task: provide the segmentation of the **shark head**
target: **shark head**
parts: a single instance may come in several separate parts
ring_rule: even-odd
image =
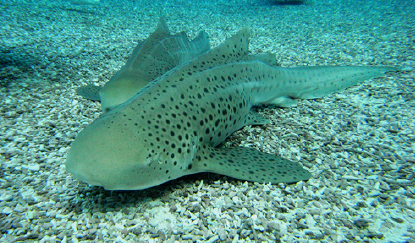
[[[142,189],[158,185],[171,179],[179,177],[167,160],[154,151],[153,142],[143,137],[143,133],[151,135],[151,131],[148,131],[144,128],[149,125],[139,121],[131,121],[128,114],[122,113],[118,113],[118,108],[105,114],[99,119],[95,121],[81,132],[73,143],[67,157],[66,168],[74,177],[91,185],[102,186],[108,190],[135,190]]]
[[[168,124],[170,120],[166,115],[149,106],[147,110],[138,106],[131,99],[116,108],[104,114],[79,133],[72,145],[67,157],[66,170],[76,178],[91,185],[102,186],[108,190],[139,190],[162,184],[167,181],[172,180],[187,174],[193,173],[188,166],[194,156],[198,143],[188,134],[178,135],[177,130],[179,122]]]
[[[66,168],[74,177],[91,185],[102,186],[108,190],[127,189],[140,189],[137,185],[137,169],[142,171],[151,161],[145,156],[145,148],[137,150],[133,153],[129,151],[129,146],[125,143],[120,143],[123,139],[128,139],[122,131],[108,127],[105,133],[98,133],[94,131],[105,124],[91,124],[78,135],[77,139],[73,143],[67,158]],[[145,183],[144,176],[143,179],[141,183]]]

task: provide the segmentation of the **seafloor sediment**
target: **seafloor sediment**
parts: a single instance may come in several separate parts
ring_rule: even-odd
[[[309,1],[307,5],[287,6],[271,6],[250,1],[105,1],[93,6],[76,6],[64,1],[17,1],[3,1],[1,8],[0,82],[1,88],[0,125],[0,229],[2,242],[36,241],[41,242],[154,242],[195,241],[218,242],[308,242],[314,240],[320,242],[415,242],[415,196],[414,182],[415,126],[414,71],[415,61],[414,36],[415,2],[394,0],[368,1],[364,3],[337,0]],[[155,28],[160,15],[166,16],[172,32],[187,31],[193,38],[200,29],[208,32],[213,48],[245,25],[251,28],[251,48],[252,53],[275,52],[281,66],[316,65],[383,65],[404,67],[405,71],[390,74],[318,100],[303,100],[294,108],[257,107],[258,112],[273,120],[271,125],[246,127],[233,134],[222,146],[249,146],[302,163],[314,176],[308,181],[290,185],[282,184],[276,185],[252,183],[207,173],[189,176],[143,191],[111,192],[79,182],[64,170],[65,157],[72,141],[81,130],[101,114],[99,103],[83,99],[74,92],[77,87],[91,83],[103,84],[122,66],[138,41],[146,38]]]

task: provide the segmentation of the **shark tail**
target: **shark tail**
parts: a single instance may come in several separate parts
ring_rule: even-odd
[[[332,93],[338,92],[355,85],[363,81],[383,76],[387,72],[391,72],[398,71],[398,69],[393,67],[375,67],[353,66],[305,66],[307,67],[285,68],[277,68],[278,76],[285,82],[284,89],[286,89],[285,95],[279,95],[260,103],[273,104],[282,107],[288,107],[296,104],[295,99],[312,99],[319,98]]]

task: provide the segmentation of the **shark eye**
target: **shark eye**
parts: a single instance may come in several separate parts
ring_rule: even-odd
[[[154,159],[152,158],[147,158],[146,161],[149,166],[151,166],[151,165],[154,161]]]

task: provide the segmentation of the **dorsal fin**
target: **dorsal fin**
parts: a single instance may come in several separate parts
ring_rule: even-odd
[[[163,17],[161,17],[157,29],[145,40],[136,47],[127,62],[105,85],[100,93],[101,103],[102,110],[107,111],[124,102],[130,98],[151,81],[168,71],[193,59],[197,56],[209,50],[210,46],[208,37],[205,32],[201,32],[194,40],[190,41],[184,32],[173,35],[170,34],[166,23]]]
[[[265,53],[248,55],[249,53],[249,44],[250,32],[248,27],[244,27],[234,35],[223,43],[217,47],[213,49],[204,55],[199,56],[193,63],[193,65],[204,62],[207,63],[205,66],[213,67],[221,65],[228,64],[234,62],[241,62],[260,61],[265,63],[271,66],[279,66],[274,53]]]
[[[191,41],[189,40],[184,32],[179,33],[168,38],[161,40],[145,58],[145,62],[143,62],[139,69],[136,69],[141,71],[140,77],[145,77],[149,81],[150,81],[163,74],[173,68],[187,62],[211,49],[210,46],[207,34],[202,31],[196,38]]]
[[[248,54],[249,43],[249,39],[250,35],[248,26],[243,28],[234,35],[228,39],[223,43],[205,54],[199,57],[195,62],[200,63],[204,62],[206,66],[212,67],[225,64],[230,63],[234,61],[239,60]]]
[[[164,17],[160,17],[156,30],[145,40],[141,43],[134,49],[133,53],[129,59],[128,60],[125,66],[129,68],[130,69],[135,69],[139,66],[140,66],[143,61],[143,60],[154,48],[160,41],[166,38],[171,36],[169,29]]]
[[[250,32],[248,27],[244,27],[239,31],[220,45],[201,55],[179,68],[179,73],[195,73],[199,72],[220,66],[236,62],[245,62],[260,61],[265,63],[271,66],[279,66],[277,62],[275,54],[270,53],[266,53],[249,55],[249,42]],[[198,36],[195,40],[199,38]]]
[[[201,55],[184,65],[180,67],[179,72],[184,73],[195,73],[212,68],[245,59],[252,59],[248,57],[249,37],[249,28],[245,27],[239,31],[220,45]],[[198,34],[202,35],[201,39],[204,34]],[[195,40],[199,38],[198,36]]]

